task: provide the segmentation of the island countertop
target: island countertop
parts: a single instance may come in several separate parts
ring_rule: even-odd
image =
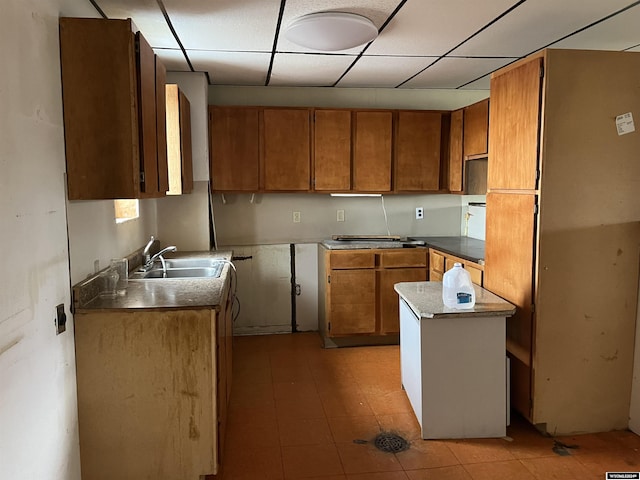
[[[215,278],[196,278],[129,280],[125,295],[109,298],[100,297],[97,282],[97,276],[92,277],[73,287],[74,313],[86,313],[101,310],[137,310],[142,309],[151,310],[209,308],[220,309],[226,287],[229,281],[231,265],[225,265],[219,277]],[[169,254],[164,258],[197,257],[213,258],[231,261],[232,251],[212,251],[210,252],[179,252],[175,254]]]
[[[395,284],[394,289],[410,308],[418,318],[435,318],[451,316],[477,317],[496,316],[512,316],[515,312],[515,306],[487,290],[474,284],[476,299],[474,308],[466,310],[450,308],[445,306],[442,299],[442,282],[404,282]]]

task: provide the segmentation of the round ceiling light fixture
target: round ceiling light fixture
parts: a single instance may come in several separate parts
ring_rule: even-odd
[[[321,51],[338,51],[345,50],[365,44],[376,38],[378,31],[375,25],[366,17],[352,13],[340,12],[321,12],[306,15],[297,19],[288,26],[285,32],[285,37],[290,41],[300,46]]]

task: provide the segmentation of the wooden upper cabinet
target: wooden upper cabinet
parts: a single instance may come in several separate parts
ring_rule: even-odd
[[[258,192],[259,188],[260,130],[260,114],[258,108],[250,107],[225,107],[211,106],[209,110],[210,167],[212,187],[214,191]]]
[[[168,195],[177,195],[191,193],[193,189],[193,179],[192,156],[190,102],[176,84],[166,85],[167,129],[168,162],[169,174],[169,186]]]
[[[464,164],[463,155],[463,139],[464,117],[464,110],[461,109],[451,112],[450,132],[449,143],[448,186],[449,192],[459,193],[463,191],[463,168]]]
[[[263,113],[263,185],[265,191],[310,191],[310,109],[278,109],[264,108]]]
[[[353,162],[353,192],[387,192],[391,190],[392,142],[392,128],[393,116],[391,111],[355,111],[354,115],[355,129]]]
[[[315,110],[314,115],[314,190],[333,192],[349,191],[351,187],[351,141],[352,137],[351,120],[351,110]]]
[[[415,111],[400,111],[397,115],[395,130],[396,137],[395,146],[395,191],[435,191],[439,190],[441,152],[442,116],[441,112]]]
[[[483,155],[488,155],[489,113],[489,98],[481,101],[464,108],[464,124],[463,147],[463,154],[465,158],[472,156]]]
[[[61,18],[59,22],[60,30],[61,64],[68,190],[69,200],[96,199],[138,198],[144,196],[162,196],[165,192],[159,191],[158,162],[163,160],[162,151],[158,157],[157,116],[156,104],[158,83],[156,77],[157,61],[152,50],[142,35],[133,33],[131,20],[118,20],[71,18]]]
[[[504,189],[508,190],[519,189],[531,190],[537,188],[538,146],[542,80],[541,76],[542,58],[536,58],[517,67],[495,76],[491,80],[491,103],[490,112],[492,120],[490,138],[490,147],[491,157],[488,167],[488,186],[490,190]]]

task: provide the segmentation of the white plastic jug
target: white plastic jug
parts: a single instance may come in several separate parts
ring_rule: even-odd
[[[443,289],[442,293],[445,306],[457,309],[472,309],[475,304],[475,291],[469,273],[464,269],[460,263],[455,263],[451,269],[444,273],[443,278]]]

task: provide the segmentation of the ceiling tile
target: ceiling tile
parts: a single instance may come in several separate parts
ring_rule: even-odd
[[[187,49],[266,52],[271,52],[276,30],[280,2],[274,1],[204,0],[163,0],[164,4],[173,25],[186,50]]]
[[[339,87],[366,87],[393,88],[435,61],[438,57],[401,57],[379,56],[371,56],[367,55],[361,57],[353,67],[338,84]]]
[[[628,51],[636,52],[640,52],[640,45],[638,45],[634,47],[627,50]]]
[[[489,74],[477,80],[460,87],[460,90],[490,90],[490,81],[491,75]]]
[[[168,71],[191,71],[183,53],[180,49],[154,49],[155,52],[165,66]]]
[[[630,9],[623,14],[619,14],[588,29],[559,42],[555,43],[549,47],[553,48],[584,49],[617,50],[623,50],[640,44],[640,5]]]
[[[502,56],[511,57],[524,56],[537,50],[626,6],[630,0],[536,0],[523,3],[504,17],[452,52],[452,55],[463,56]]]
[[[216,85],[264,85],[270,61],[270,54],[266,53],[238,52],[223,52],[196,50],[188,50],[187,54],[193,66],[196,71],[208,72],[211,84]]]
[[[364,16],[371,20],[378,29],[380,28],[395,9],[399,3],[399,0],[353,0],[349,1],[341,0],[316,0],[312,2],[307,0],[287,0],[282,20],[280,34],[278,39],[277,50],[283,52],[312,52],[315,51],[295,44],[287,40],[285,33],[287,26],[300,17],[308,14],[320,12],[335,11],[353,13]],[[354,48],[342,51],[341,53],[350,54],[357,54],[361,52],[364,46]]]
[[[400,87],[403,88],[457,88],[464,84],[475,80],[511,62],[516,58],[455,58],[445,57]]]
[[[136,26],[142,33],[144,37],[151,46],[155,48],[180,48],[174,37],[156,1],[157,0],[97,0],[96,2],[109,19],[122,19],[131,18]]]
[[[446,53],[498,15],[507,9],[513,4],[513,0],[486,0],[481,2],[466,0],[452,0],[436,2],[417,0],[409,0],[393,19],[382,33],[371,45],[366,53],[372,55],[402,55],[439,56]]]
[[[355,60],[356,56],[340,55],[287,54],[281,53],[277,53],[274,59],[271,78],[269,85],[274,86],[294,86],[298,85],[313,86],[332,86],[340,77],[349,66]]]

